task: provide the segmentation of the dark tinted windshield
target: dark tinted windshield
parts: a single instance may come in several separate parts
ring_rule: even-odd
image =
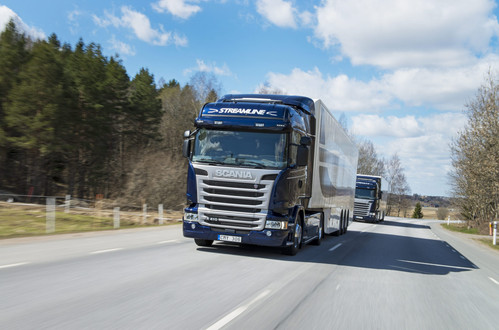
[[[195,137],[194,149],[192,155],[192,161],[196,162],[213,163],[225,165],[235,165],[253,167],[261,167],[282,168],[286,166],[286,161],[287,157],[286,150],[286,134],[280,133],[249,132],[216,130],[200,129],[197,133]]]
[[[355,193],[355,198],[368,199],[374,199],[375,197],[375,190],[371,189],[368,189],[356,188]]]

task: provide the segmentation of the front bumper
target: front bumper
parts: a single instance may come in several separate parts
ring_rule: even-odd
[[[218,240],[219,235],[225,235],[241,237],[241,244],[248,244],[264,246],[283,247],[287,245],[288,235],[293,231],[290,229],[283,230],[271,229],[265,229],[261,231],[250,231],[244,234],[225,231],[224,230],[202,225],[198,222],[183,220],[183,233],[184,237],[211,240]]]

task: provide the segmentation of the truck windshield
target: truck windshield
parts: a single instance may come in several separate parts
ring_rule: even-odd
[[[375,199],[375,190],[373,189],[368,189],[356,188],[355,193],[355,198],[368,199]]]
[[[282,168],[286,166],[286,161],[287,157],[286,150],[286,134],[280,133],[249,132],[237,131],[215,130],[201,129],[195,135],[194,148],[192,154],[192,162],[213,163],[223,165],[232,165],[253,167],[260,168]]]

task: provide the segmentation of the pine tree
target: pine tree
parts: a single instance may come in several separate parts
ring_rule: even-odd
[[[415,207],[412,217],[412,218],[421,219],[422,219],[424,215],[423,216],[421,204],[418,202]]]
[[[28,61],[29,55],[27,47],[28,41],[24,34],[19,32],[13,20],[10,20],[0,35],[0,130],[0,185],[9,186],[16,185],[13,181],[17,176],[10,173],[11,169],[20,170],[19,166],[12,165],[15,163],[19,164],[20,159],[17,156],[17,148],[13,147],[7,139],[12,133],[5,120],[5,107],[8,100],[8,96],[13,86],[19,82],[19,73],[24,64]]]
[[[138,74],[133,79],[131,83],[130,102],[130,110],[128,116],[128,129],[131,136],[135,141],[139,148],[145,145],[149,139],[158,139],[157,133],[162,114],[161,101],[155,85],[153,75],[146,69],[142,68]]]

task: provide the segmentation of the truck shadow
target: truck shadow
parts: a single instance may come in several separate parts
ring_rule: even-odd
[[[471,271],[479,268],[445,242],[437,239],[420,238],[380,233],[350,231],[345,235],[338,237],[326,237],[320,246],[305,245],[295,256],[287,256],[280,254],[280,249],[247,245],[240,246],[217,242],[210,248],[197,248],[200,252],[235,255],[243,257],[271,259],[290,262],[327,264],[336,266],[353,267],[377,270],[384,270],[414,273],[429,275],[445,275],[455,272]],[[412,228],[428,228],[423,225],[407,224]],[[400,223],[391,224],[386,221],[386,225],[405,226]]]

